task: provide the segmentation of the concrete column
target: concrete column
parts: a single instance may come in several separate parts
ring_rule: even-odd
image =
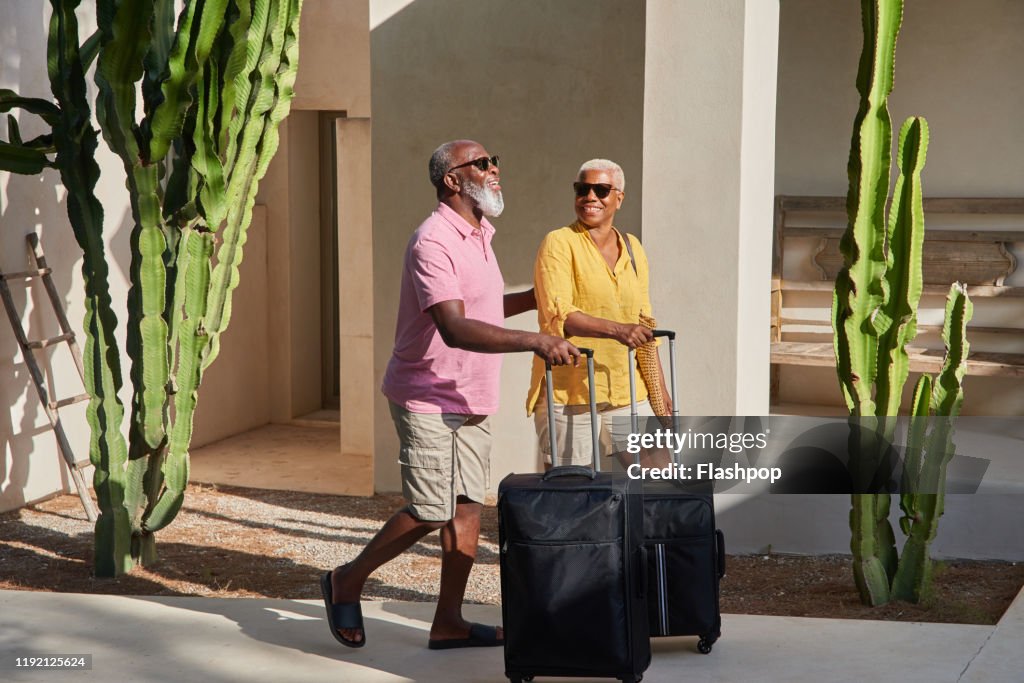
[[[767,415],[769,384],[769,327],[776,84],[779,0],[648,0],[646,7],[643,179],[643,238],[652,267],[652,305],[660,324],[680,332],[678,347],[680,407],[683,414]]]
[[[340,361],[340,390],[341,444],[343,453],[364,455],[372,459],[374,444],[374,401],[370,399],[379,391],[374,378],[373,273],[373,236],[371,186],[371,124],[368,118],[340,118],[335,121],[337,170],[339,287]]]

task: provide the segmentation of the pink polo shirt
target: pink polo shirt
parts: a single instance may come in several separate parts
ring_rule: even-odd
[[[497,412],[502,355],[480,353],[447,347],[427,309],[440,301],[463,300],[466,317],[499,326],[504,324],[503,292],[504,283],[491,243],[495,229],[486,219],[481,220],[482,229],[476,229],[445,204],[439,203],[436,209],[415,231],[405,253],[394,349],[383,379],[382,392],[393,402],[412,412],[487,415]]]

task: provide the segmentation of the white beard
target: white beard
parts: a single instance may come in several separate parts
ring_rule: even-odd
[[[500,190],[493,190],[487,187],[483,184],[478,184],[471,182],[467,182],[464,187],[465,194],[474,201],[483,214],[488,217],[496,217],[500,216],[504,208],[503,198]]]

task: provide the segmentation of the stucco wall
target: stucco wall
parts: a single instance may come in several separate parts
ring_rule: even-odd
[[[193,447],[276,419],[284,420],[320,407],[319,251],[317,110],[345,111],[350,117],[368,117],[370,96],[368,12],[367,0],[305,0],[301,32],[301,57],[292,117],[281,126],[282,145],[262,186],[241,272],[231,324],[222,341],[222,354],[206,375],[200,394]],[[54,440],[5,315],[0,324],[0,511],[68,489],[68,478],[61,465]],[[32,229],[39,232],[72,325],[80,331],[83,318],[81,256],[67,222],[64,192],[54,171],[33,178],[0,173],[0,269],[21,271],[27,266],[23,235]],[[0,4],[0,86],[31,96],[50,98],[46,69],[46,37],[50,4],[42,0]],[[111,294],[119,321],[125,321],[131,219],[122,164],[101,144],[97,156],[103,176],[96,193],[104,206],[108,253],[112,254]],[[14,300],[33,339],[58,333],[41,286],[30,298],[23,284],[12,285]],[[55,380],[55,396],[64,397],[83,391],[66,347],[62,345],[38,357]],[[61,418],[79,459],[87,458],[89,435],[82,404],[61,410]],[[77,10],[83,37],[96,30],[90,2]],[[30,116],[17,114],[25,137],[42,132]],[[360,147],[361,172],[368,177],[368,156]],[[118,340],[124,349],[124,326],[118,328]],[[0,131],[6,139],[6,116],[0,122]],[[129,406],[130,393],[122,391],[122,401]],[[126,355],[122,362],[126,379],[129,365]]]
[[[651,0],[647,5],[644,111],[645,233],[652,273],[652,305],[660,326],[678,331],[678,406],[683,415],[758,415],[767,413],[769,390],[768,290],[763,286],[770,278],[778,0]]]
[[[371,31],[373,130],[375,376],[377,387],[391,351],[404,247],[411,233],[437,203],[427,177],[427,160],[435,147],[446,140],[465,137],[479,140],[491,154],[501,155],[505,213],[494,221],[498,231],[494,244],[508,286],[530,286],[535,252],[544,233],[573,221],[571,182],[581,162],[594,157],[612,158],[622,165],[627,177],[626,198],[616,222],[619,227],[640,235],[644,20],[643,3],[624,3],[611,0],[562,0],[558,2],[415,0],[394,12],[395,2],[375,2],[371,15],[382,17]],[[529,374],[530,354],[508,354],[504,360],[501,412],[496,416],[492,484],[509,471],[536,467],[535,436],[523,409]],[[383,491],[399,489],[396,440],[385,399],[375,390],[376,488]],[[536,330],[536,317],[525,313],[507,324]]]
[[[889,106],[895,132],[907,116],[922,115],[929,121],[931,137],[923,180],[925,196],[1021,196],[1024,191],[1024,135],[1021,131],[1020,112],[1024,107],[1024,72],[1019,67],[1022,56],[1020,35],[1024,32],[1024,4],[1015,0],[932,0],[906,3],[903,23],[897,46],[895,82]],[[858,103],[855,81],[861,42],[859,3],[810,0],[781,0],[777,123],[776,192],[782,194],[845,195],[847,187],[846,167],[851,129]],[[968,377],[964,412],[971,414],[1024,414],[1024,386],[1019,379]],[[832,369],[783,367],[779,395],[784,402],[803,404],[826,402],[842,404]],[[1024,306],[1014,301],[1012,311],[992,311],[1002,302],[976,301],[976,319],[995,314],[1011,321],[1024,315]],[[975,348],[998,351],[997,340],[975,337]],[[827,308],[828,296],[797,304]],[[802,257],[787,250],[787,267]],[[941,300],[924,301],[925,307],[940,309]],[[1024,284],[1020,271],[1007,284]],[[932,345],[940,343],[934,335],[919,341]],[[1022,245],[1015,245],[1018,260],[1023,256]]]
[[[68,486],[69,479],[63,467],[53,434],[5,314],[0,313],[0,510],[16,507],[24,502],[39,499]],[[39,176],[21,176],[0,172],[0,269],[11,271],[26,270],[28,263],[24,235],[32,231],[38,232],[71,325],[80,331],[84,313],[79,249],[67,224],[65,192],[55,171],[49,169]],[[46,67],[46,39],[49,17],[49,2],[0,3],[0,88],[9,88],[28,96],[50,98]],[[102,146],[96,157],[103,174],[96,193],[104,208],[107,246],[109,253],[126,254],[132,221],[124,189],[125,178],[120,162]],[[25,282],[11,283],[12,294],[30,339],[55,336],[60,332],[41,282],[36,280],[30,291]],[[65,343],[35,354],[43,370],[52,379],[50,394],[61,399],[84,391]],[[84,403],[61,409],[62,423],[79,461],[88,457],[89,434]],[[124,320],[123,306],[127,296],[128,259],[117,258],[111,263],[110,278],[111,295],[119,320]],[[44,132],[44,126],[32,115],[15,112],[25,139]],[[82,36],[95,31],[95,18],[89,6],[78,11]],[[0,123],[0,133],[7,140],[6,115]],[[124,330],[122,325],[117,335],[123,349]],[[91,469],[85,477],[91,482]],[[123,391],[122,401],[130,397]]]
[[[907,3],[897,46],[895,84],[888,103],[895,130],[908,115],[923,115],[929,120],[931,136],[923,182],[927,196],[1019,196],[1024,186],[1024,137],[1020,132],[1019,114],[1024,105],[1024,72],[1020,68],[1024,4],[1015,0],[933,0]],[[859,3],[810,0],[781,0],[778,95],[776,183],[779,194],[845,194],[847,183],[845,172],[853,120],[858,104],[855,81],[861,43]]]

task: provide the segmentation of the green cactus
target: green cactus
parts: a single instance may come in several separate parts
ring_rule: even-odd
[[[851,458],[858,489],[873,480],[884,457],[882,449],[893,440],[903,389],[909,374],[907,345],[917,334],[916,314],[923,288],[922,263],[924,224],[921,173],[925,162],[929,132],[925,119],[912,116],[901,126],[897,162],[899,173],[887,222],[885,216],[890,174],[891,125],[886,102],[893,85],[896,40],[902,19],[903,0],[862,0],[864,43],[856,84],[862,100],[855,122],[848,168],[850,183],[847,201],[849,223],[840,245],[845,265],[836,278],[832,312],[838,378],[851,415],[858,422],[851,434]],[[907,600],[909,585],[914,585],[918,600],[926,582],[927,548],[941,514],[941,495],[936,503],[927,503],[925,495],[905,497],[903,529],[915,542],[899,559],[889,518],[891,500],[888,494],[853,494],[850,518],[854,576],[862,601],[872,606],[886,603],[892,596]],[[962,396],[962,380],[967,347],[965,325],[971,314],[965,289],[954,287],[946,314],[946,365],[933,392],[930,376],[921,377],[915,392],[913,415],[929,416],[936,405],[940,413],[960,404],[946,396]],[[927,475],[929,490],[939,490],[944,479],[944,449],[952,444],[939,433],[927,436],[912,428],[908,441],[908,464]],[[935,399],[940,386],[944,386],[942,402]]]
[[[908,452],[920,453],[920,458],[908,460],[905,466],[903,492],[901,496],[901,528],[908,537],[892,585],[892,598],[916,603],[925,598],[931,582],[932,565],[928,550],[937,533],[939,520],[944,510],[946,467],[954,452],[952,419],[958,416],[963,399],[963,384],[969,347],[966,335],[966,327],[973,313],[973,307],[962,284],[953,283],[947,297],[943,333],[947,354],[933,389],[930,376],[925,384],[920,382],[915,397],[914,417],[940,416],[929,421],[931,429],[927,436],[922,433],[924,420],[916,419],[908,437]]]
[[[188,455],[198,390],[204,371],[219,353],[219,338],[227,326],[257,188],[278,146],[278,127],[289,111],[298,63],[298,33],[302,0],[187,0],[175,23],[175,0],[97,0],[98,32],[80,44],[75,12],[80,0],[51,0],[53,11],[49,39],[49,74],[55,103],[0,91],[0,113],[19,108],[42,117],[53,133],[23,142],[13,117],[8,142],[0,142],[0,169],[31,175],[55,166],[68,190],[69,219],[82,252],[86,291],[85,363],[91,433],[90,458],[96,466],[95,487],[101,513],[96,525],[95,570],[98,576],[114,576],[156,559],[154,534],[171,522],[181,507],[188,478]],[[117,394],[122,382],[102,236],[103,212],[93,193],[100,171],[93,158],[98,140],[86,94],[86,73],[95,58],[96,114],[104,139],[124,164],[134,220],[127,329],[133,395],[127,442],[121,432],[124,410]]]

